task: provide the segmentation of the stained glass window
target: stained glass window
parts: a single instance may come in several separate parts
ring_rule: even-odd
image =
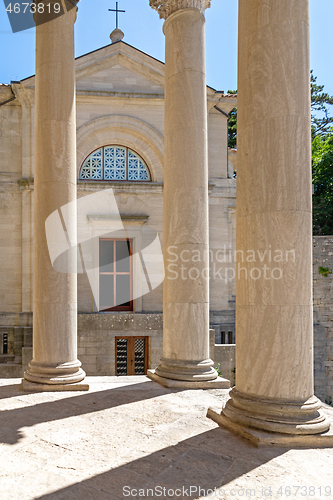
[[[90,154],[81,167],[79,179],[84,180],[128,181],[136,181],[147,182],[152,180],[147,166],[140,156],[133,151],[126,147],[118,146],[106,146],[97,150]]]

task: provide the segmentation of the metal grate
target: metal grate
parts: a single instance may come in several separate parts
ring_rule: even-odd
[[[127,375],[127,339],[117,339],[117,358],[116,356],[117,362],[117,376],[126,375]]]
[[[145,373],[145,339],[140,339],[136,338],[135,341],[134,353],[135,357],[135,375],[144,375]]]
[[[3,335],[3,354],[8,354],[8,335],[9,334],[5,333]]]
[[[151,181],[151,178],[148,167],[138,154],[126,147],[118,146],[106,146],[93,152],[89,156],[84,162],[81,168],[79,178],[83,180],[93,180],[140,181]]]

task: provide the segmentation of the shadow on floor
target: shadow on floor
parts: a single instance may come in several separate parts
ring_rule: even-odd
[[[17,383],[10,384],[2,386],[0,386],[0,400],[4,399],[15,398],[13,397],[18,397],[18,391],[21,391],[20,386],[21,388],[21,379],[17,379]]]
[[[182,390],[174,389],[167,389],[154,382],[147,379],[146,382],[123,385],[109,389],[103,389],[74,396],[68,397],[68,393],[63,392],[61,398],[50,401],[34,403],[34,395],[40,395],[41,393],[16,392],[19,386],[15,384],[0,387],[0,399],[30,395],[30,400],[26,406],[19,408],[2,410],[0,414],[0,443],[13,444],[17,443],[22,437],[21,428],[33,426],[45,422],[50,422],[76,416],[84,415],[101,411],[132,403],[162,396],[166,394],[182,392]],[[55,393],[48,392],[44,393],[45,399],[54,397]]]
[[[286,449],[257,449],[223,429],[217,428],[200,434],[141,458],[132,461],[108,471],[49,494],[38,497],[34,500],[117,500],[127,498],[131,499],[140,498],[195,499],[211,495],[212,498],[234,498],[238,500],[242,497],[262,497],[262,482],[250,489],[247,482],[242,481],[242,476],[286,452]],[[228,487],[229,482],[239,478],[237,490],[231,491],[235,486]]]

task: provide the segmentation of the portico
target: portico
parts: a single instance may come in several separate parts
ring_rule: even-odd
[[[247,272],[236,278],[236,385],[220,416],[211,411],[207,414],[219,423],[242,435],[251,434],[251,428],[274,434],[271,441],[278,441],[277,435],[292,435],[295,443],[306,443],[306,436],[325,433],[331,425],[321,409],[321,402],[314,396],[313,381],[312,261],[311,208],[310,68],[309,47],[309,0],[294,1],[286,0],[239,0],[238,118],[237,218],[236,249],[243,253],[273,250],[294,252],[295,258],[280,263],[281,278],[268,281],[265,274],[255,278],[250,274],[256,262],[246,261],[241,263]],[[150,0],[150,4],[165,19],[164,30],[166,37],[165,190],[164,254],[171,245],[181,247],[182,251],[197,248],[204,252],[207,248],[206,106],[203,96],[205,72],[204,39],[204,10],[211,5],[209,0],[166,1]],[[163,357],[152,378],[163,383],[159,378],[181,381],[214,380],[214,373],[208,358],[207,341],[208,287],[200,272],[199,278],[191,284],[180,277],[171,281],[167,273],[164,285],[164,328]],[[190,97],[186,100],[183,91],[191,87]]]
[[[236,384],[220,416],[210,410],[209,416],[221,425],[248,437],[258,431],[266,433],[263,441],[276,444],[288,441],[299,445],[316,444],[316,436],[324,435],[331,426],[313,389],[313,352],[311,218],[311,176],[309,27],[308,0],[239,0],[238,146],[237,189],[237,250],[258,254],[267,251],[293,252],[296,258],[279,262],[281,278],[268,281],[264,274],[254,279],[251,272],[256,262],[247,261],[240,263],[249,271],[237,277],[236,299],[237,323]],[[163,356],[155,371],[149,372],[149,377],[168,387],[211,388],[225,387],[226,382],[218,378],[209,354],[209,280],[205,255],[209,254],[207,100],[205,64],[204,12],[210,5],[210,0],[150,0],[150,4],[165,21],[163,29],[166,41],[164,147],[164,224],[163,235],[164,255],[174,248],[182,255],[201,255],[196,263],[197,279],[171,279],[167,266],[163,292]],[[23,388],[29,390],[86,390],[85,374],[77,357],[77,300],[75,272],[59,273],[51,267],[45,235],[45,221],[50,214],[68,205],[64,231],[73,248],[76,244],[76,150],[74,48],[73,34],[76,11],[72,1],[66,13],[53,21],[37,26],[34,211],[34,342],[33,360],[24,376]],[[69,252],[69,271],[75,270],[75,257]]]

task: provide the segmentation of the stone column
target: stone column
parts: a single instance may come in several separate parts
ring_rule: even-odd
[[[165,19],[163,30],[166,38],[165,59],[165,121],[164,166],[164,230],[163,237],[165,268],[166,274],[163,285],[164,300],[163,307],[163,357],[154,373],[147,375],[165,385],[175,385],[176,380],[202,387],[206,383],[217,379],[217,374],[209,357],[209,290],[208,269],[209,265],[208,202],[207,110],[207,98],[205,66],[204,10],[210,6],[210,0],[170,0],[166,1],[150,0],[150,5],[159,12],[161,18]],[[195,262],[191,260],[193,255],[197,256]]]
[[[267,440],[270,444],[277,440],[277,434],[309,435],[324,432],[329,428],[329,423],[321,410],[321,402],[314,396],[313,377],[312,257],[312,209],[310,99],[309,24],[308,0],[239,0],[238,122],[237,216],[236,235],[237,262],[236,309],[236,387],[232,390],[219,422],[241,434],[266,440],[247,427],[273,432]],[[283,441],[306,443],[304,437]]]
[[[78,383],[84,379],[85,374],[77,357],[77,281],[75,265],[68,254],[67,261],[72,273],[61,273],[54,270],[51,264],[46,238],[45,222],[49,215],[57,210],[63,227],[63,233],[72,246],[76,246],[76,203],[69,204],[67,210],[60,210],[60,208],[76,200],[76,126],[75,103],[74,42],[74,23],[76,19],[76,1],[61,3],[66,6],[67,12],[51,21],[42,23],[47,12],[47,5],[55,3],[48,0],[45,4],[45,14],[37,14],[36,19],[36,76],[35,99],[36,103],[35,116],[34,217],[33,271],[33,359],[24,375],[23,388],[29,390],[83,390],[89,387]]]

